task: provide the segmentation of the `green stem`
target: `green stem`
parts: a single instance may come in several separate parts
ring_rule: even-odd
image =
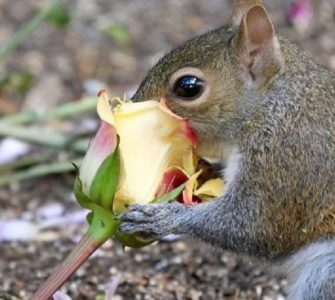
[[[8,42],[3,45],[0,49],[0,60],[4,60],[11,52],[13,50],[25,39],[47,18],[52,10],[59,5],[63,1],[61,0],[53,0],[49,6],[46,9],[39,12],[30,20],[22,26],[21,27],[18,32],[15,33]]]
[[[7,116],[1,117],[0,122],[0,124],[11,124],[15,125],[24,124],[34,121],[36,121],[39,119],[37,113],[32,111],[25,111],[19,113]]]
[[[30,128],[15,126],[8,124],[0,124],[0,136],[9,136],[32,143],[43,145],[55,148],[66,149],[68,148],[80,152],[85,152],[88,146],[89,140],[88,138],[77,140],[77,137],[70,137],[63,134],[57,132],[53,132],[41,129],[36,127]]]
[[[67,280],[90,256],[97,249],[108,239],[114,236],[120,221],[116,221],[111,213],[102,208],[96,207],[95,211],[90,213],[90,217],[87,219],[91,219],[90,227],[79,243],[74,248],[71,252],[59,266],[55,270],[47,280],[41,285],[33,296],[31,300],[46,300],[50,298]]]
[[[56,151],[45,151],[45,152],[37,154],[35,154],[24,156],[8,163],[7,163],[0,165],[0,174],[3,173],[9,172],[17,169],[29,167],[35,165],[39,163],[45,162],[53,156],[54,157],[56,153],[54,152]]]
[[[49,300],[52,296],[68,279],[91,255],[91,254],[105,242],[105,240],[98,240],[88,231],[82,238],[80,242],[75,247],[62,263],[58,266],[48,279],[41,285],[32,297],[31,300]]]
[[[83,114],[95,111],[96,107],[97,99],[96,97],[88,97],[82,99],[78,101],[73,101],[57,107],[47,114],[43,115],[38,114],[32,111],[25,111],[18,114],[13,115],[4,117],[0,120],[0,126],[4,124],[9,125],[25,125],[34,122],[38,122],[47,121],[58,118],[61,119],[65,119],[77,116],[82,116]]]
[[[63,105],[58,107],[53,111],[50,114],[46,115],[46,119],[57,118],[59,118],[64,119],[69,117],[80,116],[85,113],[96,111],[97,99],[97,97],[88,97],[86,98],[82,98],[82,99],[78,101],[74,101],[64,104]]]
[[[28,169],[29,170],[21,171],[17,172],[11,175],[5,176],[0,177],[0,186],[4,186],[12,183],[15,182],[47,175],[52,174],[62,173],[75,170],[71,162],[55,162],[57,163],[44,164],[33,167]],[[76,159],[72,161],[74,164],[79,165],[81,164],[82,159]]]

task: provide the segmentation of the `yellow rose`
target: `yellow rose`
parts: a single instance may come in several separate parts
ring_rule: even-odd
[[[77,200],[84,207],[90,209],[88,216],[89,228],[87,232],[65,260],[39,288],[32,299],[48,299],[83,262],[99,247],[109,238],[115,236],[125,245],[133,247],[140,247],[148,244],[154,240],[143,240],[140,235],[132,235],[118,234],[117,229],[119,222],[114,216],[124,210],[130,204],[147,204],[151,202],[162,202],[175,199],[185,204],[192,205],[220,195],[223,189],[223,181],[219,178],[210,179],[201,184],[199,179],[202,172],[198,165],[199,159],[193,152],[196,145],[196,139],[186,120],[172,113],[163,102],[147,101],[138,103],[122,102],[112,108],[105,92],[100,92],[98,101],[97,110],[101,120],[101,124],[95,136],[91,142],[77,176],[74,189]]]
[[[198,160],[194,155],[193,151],[196,144],[196,139],[187,121],[171,112],[163,102],[149,101],[135,103],[129,102],[122,102],[112,109],[106,93],[101,92],[98,102],[98,113],[103,121],[113,126],[120,138],[119,148],[121,161],[120,177],[118,189],[115,195],[114,206],[116,213],[123,209],[125,205],[135,204],[146,204],[161,196],[181,184],[187,182],[184,192],[184,202],[191,204],[193,194],[203,200],[208,196],[219,196],[222,192],[222,179],[208,181],[198,188],[197,178],[201,172],[196,172],[196,164]]]

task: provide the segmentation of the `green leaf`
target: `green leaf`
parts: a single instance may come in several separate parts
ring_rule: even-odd
[[[117,190],[119,178],[120,170],[120,164],[119,143],[119,139],[116,148],[114,152],[105,159],[99,168],[93,180],[90,190],[90,198],[103,207],[107,209],[112,210],[114,197]]]
[[[117,44],[122,45],[128,42],[129,40],[129,34],[126,28],[122,25],[110,25],[105,31],[108,36],[117,43]]]
[[[127,234],[119,232],[116,232],[115,235],[116,238],[120,241],[123,246],[125,246],[133,248],[140,248],[148,245],[158,240],[156,238],[151,237],[145,238],[139,233]]]
[[[86,219],[89,225],[90,224],[92,223],[93,215],[93,211],[91,211],[86,215]]]
[[[8,72],[4,78],[0,79],[0,92],[10,93],[13,92],[26,93],[32,86],[35,80],[35,76],[31,73],[27,71],[10,71],[12,72]]]
[[[47,18],[47,21],[51,24],[55,25],[55,26],[60,28],[64,28],[70,23],[71,19],[71,17],[69,13],[64,9],[59,8],[55,8],[51,10]]]
[[[92,200],[86,195],[82,192],[82,184],[78,174],[77,176],[74,184],[74,191],[75,197],[80,206],[84,208],[91,209],[93,208],[92,204],[93,204]]]
[[[175,200],[182,192],[184,189],[186,185],[186,183],[184,183],[170,192],[155,199],[151,202],[150,203],[158,204],[163,203],[164,203]]]

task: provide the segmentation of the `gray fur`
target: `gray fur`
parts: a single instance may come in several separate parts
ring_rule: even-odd
[[[278,267],[278,271],[287,275],[291,285],[289,289],[289,294],[287,298],[297,300],[330,300],[335,299],[334,287],[335,285],[335,240],[326,240],[326,241],[315,243],[300,250]]]

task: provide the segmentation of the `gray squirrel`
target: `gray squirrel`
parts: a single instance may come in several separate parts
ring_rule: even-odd
[[[173,112],[188,119],[197,136],[197,150],[198,154],[224,166],[225,191],[221,198],[194,206],[186,206],[176,202],[163,204],[131,206],[121,217],[120,231],[127,233],[140,232],[158,237],[170,234],[185,234],[220,248],[270,261],[287,274],[290,284],[287,298],[300,300],[335,299],[335,76],[314,62],[293,44],[275,33],[273,25],[261,0],[236,0],[229,24],[188,41],[165,56],[152,68],[133,97],[133,101],[158,100],[163,97]]]

